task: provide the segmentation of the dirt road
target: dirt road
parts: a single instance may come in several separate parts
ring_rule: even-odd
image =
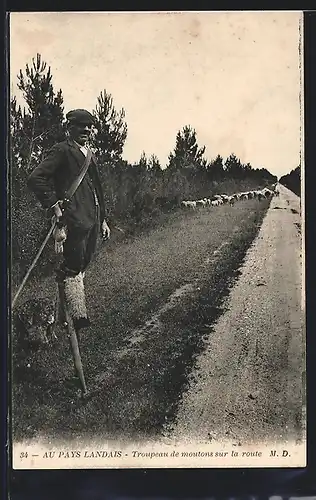
[[[169,434],[174,440],[204,442],[228,440],[238,443],[285,441],[298,441],[303,437],[302,412],[304,396],[304,350],[302,289],[301,278],[301,226],[299,197],[280,185],[280,197],[274,197],[258,235],[248,252],[238,280],[226,301],[226,312],[220,316],[214,327],[210,330],[205,351],[200,355],[196,363],[190,386],[182,399],[175,424]]]

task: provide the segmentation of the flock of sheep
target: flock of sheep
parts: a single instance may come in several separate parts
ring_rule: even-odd
[[[194,209],[198,207],[217,206],[224,204],[234,205],[237,201],[257,198],[259,200],[270,198],[273,196],[278,196],[279,192],[274,184],[271,189],[267,188],[260,190],[256,190],[244,192],[237,193],[232,195],[220,194],[215,195],[211,198],[205,198],[194,201],[186,200],[188,201],[182,201],[181,205],[186,208],[190,208]]]

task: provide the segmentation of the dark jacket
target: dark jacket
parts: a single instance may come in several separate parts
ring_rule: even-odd
[[[32,190],[45,209],[50,208],[59,200],[64,199],[66,193],[73,181],[78,175],[85,159],[84,155],[76,144],[69,139],[53,146],[44,159],[33,171],[29,177],[28,182],[29,189]],[[84,178],[73,196],[70,204],[65,208],[64,215],[68,227],[85,232],[91,229],[96,220],[96,207],[95,198],[93,192],[93,186],[96,191],[100,208],[100,217],[101,221],[107,216],[102,189],[95,158],[93,157],[88,170]]]

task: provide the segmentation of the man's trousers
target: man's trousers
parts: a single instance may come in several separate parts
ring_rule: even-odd
[[[68,228],[67,238],[63,246],[63,262],[58,274],[61,272],[66,274],[64,276],[74,276],[81,272],[84,272],[91,261],[96,249],[98,236],[100,229],[100,220],[98,215],[92,228],[86,232],[79,231],[74,228]]]

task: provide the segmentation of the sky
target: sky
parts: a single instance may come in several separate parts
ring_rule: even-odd
[[[249,162],[255,168],[264,167],[279,177],[289,172],[299,164],[302,132],[300,106],[301,75],[299,52],[300,41],[299,28],[301,13],[297,11],[224,12],[134,12],[124,13],[92,12],[12,13],[10,20],[10,91],[22,103],[17,86],[17,73],[39,53],[51,68],[55,90],[62,88],[65,111],[76,108],[94,109],[99,95],[103,88],[112,95],[116,110],[124,108],[128,127],[128,136],[124,148],[123,157],[130,162],[136,162],[144,151],[147,155],[156,154],[163,166],[168,162],[168,154],[174,149],[177,132],[187,125],[195,129],[199,146],[206,146],[205,156],[209,161],[219,154],[225,158],[234,152],[244,163]]]

